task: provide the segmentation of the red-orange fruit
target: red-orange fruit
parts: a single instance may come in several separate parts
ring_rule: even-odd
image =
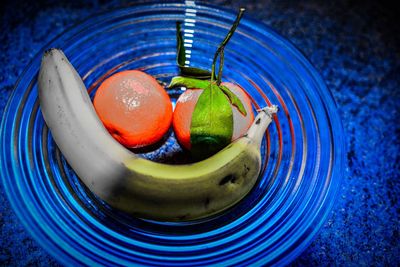
[[[173,127],[176,138],[181,145],[189,151],[191,147],[190,136],[190,128],[192,115],[199,97],[203,90],[201,89],[189,89],[180,95],[177,101],[173,116]],[[228,87],[241,100],[248,115],[244,116],[235,106],[232,106],[233,120],[233,130],[232,141],[235,140],[245,134],[255,118],[252,110],[251,101],[249,97],[241,87],[232,83],[221,83]]]
[[[94,99],[94,106],[97,113],[106,128],[115,139],[125,146],[131,148],[138,148],[154,144],[161,140],[169,129],[172,119],[172,105],[169,96],[161,85],[151,76],[143,72],[136,70],[127,70],[115,74],[108,78],[101,84],[96,93]]]

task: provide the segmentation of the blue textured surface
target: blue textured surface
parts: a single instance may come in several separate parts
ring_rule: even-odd
[[[396,27],[390,13],[382,7],[371,3],[349,6],[339,3],[333,6],[319,5],[313,2],[288,4],[263,1],[240,1],[249,8],[249,15],[262,20],[298,46],[321,73],[338,104],[347,136],[348,156],[348,168],[339,199],[332,215],[310,247],[295,261],[293,265],[364,264],[371,265],[396,264],[400,262],[399,237],[400,156],[399,149],[400,61],[398,36],[394,34]],[[5,7],[1,19],[0,59],[2,71],[0,75],[0,114],[2,114],[7,99],[19,74],[32,57],[45,43],[71,25],[87,16],[105,8],[96,2],[81,4],[58,1],[45,6],[38,3],[25,4],[16,2]],[[0,263],[6,265],[58,265],[55,261],[32,240],[19,223],[0,188],[0,212],[1,238]],[[220,1],[222,5],[236,8],[240,5],[239,1]],[[117,6],[122,3],[112,2],[106,6]]]

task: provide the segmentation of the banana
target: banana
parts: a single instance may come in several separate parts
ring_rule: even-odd
[[[273,114],[277,112],[277,106],[266,107],[259,112],[246,135],[238,139],[216,154],[200,162],[184,165],[170,165],[153,162],[140,157],[125,148],[112,138],[97,116],[82,79],[61,50],[51,49],[43,54],[38,80],[40,107],[45,120],[57,145],[69,164],[85,185],[96,195],[113,207],[138,217],[166,221],[183,221],[203,218],[220,212],[234,205],[248,193],[257,181],[261,166],[260,145],[266,129],[271,122]]]

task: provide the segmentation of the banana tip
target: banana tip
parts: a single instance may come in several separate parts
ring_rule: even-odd
[[[42,59],[48,56],[50,56],[54,54],[55,53],[59,53],[63,54],[62,50],[58,48],[50,48],[44,51]]]
[[[267,106],[256,111],[260,112],[262,111],[266,113],[271,115],[276,114],[279,110],[278,106],[277,105],[273,105],[271,106]]]
[[[50,54],[55,50],[58,48],[50,48],[44,51],[44,56],[46,56]]]

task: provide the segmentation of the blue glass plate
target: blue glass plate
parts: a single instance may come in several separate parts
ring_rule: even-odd
[[[109,207],[86,189],[68,165],[57,148],[44,122],[38,102],[37,76],[43,51],[37,54],[20,77],[5,112],[1,127],[1,175],[7,195],[18,216],[35,239],[60,262],[71,264],[186,266],[285,264],[294,259],[311,241],[325,221],[336,198],[343,169],[344,155],[343,130],[333,98],[315,69],[293,45],[266,26],[245,16],[225,52],[224,80],[238,83],[250,94],[255,109],[271,103],[280,106],[280,111],[266,134],[262,150],[263,170],[255,187],[243,201],[224,213],[202,220],[178,223],[158,222],[129,217]],[[113,73],[127,69],[140,69],[167,83],[178,71],[175,60],[176,52],[175,21],[182,20],[186,47],[189,54],[188,65],[209,69],[214,51],[229,29],[236,15],[235,11],[222,10],[212,6],[186,1],[180,3],[158,4],[148,3],[110,11],[91,17],[66,31],[43,48],[57,47],[62,49],[83,78],[92,95],[101,81]],[[175,160],[183,155],[171,134],[164,145],[154,152],[145,154],[149,158],[162,161]],[[171,92],[171,96],[174,101],[180,92]]]

